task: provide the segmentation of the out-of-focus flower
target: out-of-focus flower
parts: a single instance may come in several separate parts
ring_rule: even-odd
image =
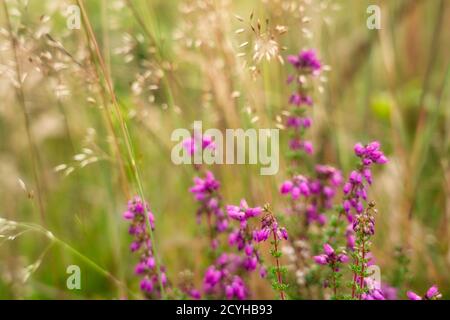
[[[220,182],[214,178],[213,172],[207,171],[204,178],[196,177],[194,179],[194,186],[189,189],[190,192],[194,194],[195,199],[199,202],[200,206],[197,212],[197,217],[198,221],[201,221],[201,216],[205,215],[207,220],[211,238],[211,247],[215,250],[218,246],[218,241],[216,237],[216,233],[220,233],[226,231],[228,228],[228,219],[221,207],[221,197],[219,193]]]
[[[338,263],[344,263],[348,262],[348,256],[344,253],[336,254],[335,250],[332,247],[332,246],[327,243],[323,245],[323,254],[315,256],[313,258],[316,263],[322,265],[331,265],[335,266],[335,268]]]
[[[433,286],[429,288],[424,296],[422,297],[415,293],[411,291],[408,291],[407,293],[407,297],[411,300],[435,300],[440,299],[442,298],[442,294],[439,291],[437,286],[435,285],[433,285]]]
[[[189,137],[182,141],[182,145],[183,147],[188,153],[191,156],[200,151],[202,151],[206,149],[213,150],[215,149],[215,144],[212,138],[208,136],[202,135],[198,135],[200,136]]]

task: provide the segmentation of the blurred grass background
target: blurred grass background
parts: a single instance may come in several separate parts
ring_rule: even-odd
[[[436,282],[445,297],[449,297],[450,231],[450,117],[449,51],[450,2],[445,0],[351,1],[299,0],[229,1],[85,0],[86,9],[131,135],[146,197],[156,217],[158,254],[167,268],[168,276],[175,283],[181,271],[190,269],[198,286],[208,262],[206,236],[195,220],[196,205],[188,191],[194,172],[189,166],[174,166],[170,160],[171,132],[177,128],[190,128],[194,120],[203,120],[204,128],[269,128],[279,124],[278,118],[287,107],[289,89],[285,83],[290,67],[274,59],[255,63],[251,45],[266,38],[251,31],[249,18],[253,11],[253,25],[260,18],[264,31],[266,18],[270,27],[285,26],[288,32],[275,38],[284,56],[298,52],[302,48],[315,48],[330,70],[321,81],[313,111],[314,125],[310,134],[315,145],[315,160],[341,168],[346,176],[355,164],[352,148],[356,141],[379,140],[391,162],[376,173],[371,195],[379,207],[374,252],[384,277],[393,266],[395,246],[402,246],[411,258],[410,287],[422,292]],[[1,11],[0,79],[0,217],[7,219],[40,224],[124,282],[134,292],[138,292],[138,281],[133,275],[135,257],[128,252],[127,226],[120,216],[133,189],[131,164],[125,159],[123,178],[112,132],[119,132],[119,121],[110,107],[111,101],[105,86],[98,85],[101,76],[95,54],[89,45],[85,27],[72,31],[66,27],[68,1],[8,1]],[[21,298],[125,298],[128,294],[59,245],[48,247],[49,241],[43,235],[27,232],[13,240],[0,239],[0,299]],[[281,155],[280,172],[275,176],[260,176],[256,166],[216,166],[213,170],[221,181],[225,203],[236,203],[244,197],[253,205],[269,202],[281,213],[286,204],[278,195],[277,186],[287,176]],[[66,287],[66,267],[72,264],[80,265],[82,272],[82,290],[69,291]],[[381,6],[382,30],[370,30],[366,27],[367,7],[372,4]],[[15,36],[17,56],[23,80],[15,87],[17,75],[8,21]],[[255,297],[272,298],[271,286],[255,278],[251,287],[262,288]],[[20,98],[16,92],[23,92],[31,139],[36,149],[30,150]],[[40,266],[32,273],[26,267],[40,260]],[[55,172],[54,167],[66,164],[62,171]],[[283,147],[287,144],[285,135],[281,132]],[[248,41],[250,45],[240,49],[240,44]],[[85,159],[93,162],[81,167]],[[39,206],[39,195],[42,199],[42,211]]]

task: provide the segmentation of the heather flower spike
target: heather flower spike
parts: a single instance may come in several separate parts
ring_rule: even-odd
[[[144,295],[150,297],[158,291],[159,285],[166,286],[167,284],[167,278],[165,274],[164,267],[158,268],[156,262],[149,232],[146,220],[147,218],[153,230],[155,227],[155,221],[154,216],[147,203],[143,202],[139,197],[136,197],[128,202],[128,209],[124,212],[123,216],[125,219],[130,221],[129,234],[133,236],[134,239],[130,246],[130,250],[139,254],[140,259],[138,263],[135,267],[135,273],[141,277],[140,288]]]
[[[375,141],[364,146],[358,142],[354,147],[354,152],[361,160],[360,164],[357,170],[352,171],[347,182],[346,182],[343,188],[345,196],[345,200],[343,205],[344,209],[347,214],[349,221],[351,221],[353,217],[352,209],[355,214],[360,214],[363,210],[363,205],[362,201],[367,201],[367,186],[372,184],[371,166],[374,164],[384,164],[388,162],[388,159],[380,149],[381,146],[379,142]]]
[[[227,213],[230,219],[238,222],[238,227],[233,229],[230,233],[228,239],[229,246],[235,247],[244,254],[242,258],[242,267],[247,271],[254,271],[259,265],[260,269],[263,268],[260,256],[254,245],[255,238],[249,230],[248,225],[248,221],[260,215],[263,210],[259,207],[249,207],[245,199],[242,199],[239,206],[231,205],[226,206]]]
[[[189,190],[194,196],[200,206],[197,211],[197,220],[200,222],[203,216],[207,222],[211,246],[212,249],[217,249],[218,245],[218,234],[225,232],[228,228],[228,218],[222,209],[220,190],[220,182],[216,180],[212,172],[207,171],[204,178],[196,177],[194,179],[194,186]]]
[[[377,211],[375,208],[375,204],[373,201],[369,203],[368,208],[364,210],[361,214],[357,214],[353,222],[353,229],[355,233],[355,238],[356,238],[354,251],[352,253],[354,261],[352,267],[353,272],[352,293],[352,298],[362,299],[365,295],[369,293],[368,287],[366,285],[366,280],[369,275],[367,272],[368,264],[370,255],[371,239],[375,232],[375,215]]]
[[[375,141],[364,146],[360,143],[355,144],[354,149],[355,155],[360,158],[360,163],[357,169],[352,171],[349,176],[348,180],[343,187],[344,196],[343,209],[347,216],[348,222],[352,226],[351,229],[347,229],[346,236],[349,249],[353,250],[355,239],[354,234],[351,230],[356,228],[355,216],[360,215],[364,210],[364,202],[367,202],[368,196],[368,187],[372,182],[371,166],[375,163],[380,164],[385,164],[388,160],[387,158],[381,150],[381,146],[379,142]],[[374,224],[372,223],[372,227],[368,226],[370,228],[374,228]],[[369,230],[373,233],[375,230]]]
[[[318,74],[322,67],[321,63],[317,57],[315,50],[303,50],[297,55],[290,55],[287,59],[289,63],[293,65],[296,69],[301,70],[306,73]]]
[[[198,152],[202,151],[206,149],[213,150],[215,149],[215,144],[212,138],[204,135],[198,136],[195,135],[194,137],[190,137],[185,139],[182,143],[183,148],[188,152],[188,154],[192,156]]]
[[[270,271],[272,278],[272,285],[275,290],[279,291],[281,300],[285,300],[285,292],[287,288],[287,285],[283,283],[283,275],[287,270],[281,266],[280,259],[282,255],[282,251],[279,251],[280,247],[280,241],[288,239],[288,233],[284,227],[279,227],[277,220],[272,212],[269,204],[266,204],[263,209],[265,214],[261,221],[261,229],[254,231],[253,236],[256,242],[260,242],[265,241],[270,238],[272,239],[272,243],[273,247],[271,253],[275,260],[276,266],[270,269]]]
[[[101,0],[52,1],[0,0],[0,299],[75,299],[79,292],[84,299],[220,299],[237,300],[270,298],[304,300],[331,299],[354,300],[439,300],[450,291],[450,273],[444,272],[450,263],[450,129],[448,48],[450,39],[450,0],[407,1],[270,0],[250,1],[212,0],[157,1]],[[219,312],[237,315],[271,315],[279,311],[270,304],[234,303]],[[186,302],[169,312],[184,317],[219,313],[204,304]],[[365,311],[351,310],[348,317],[367,317],[374,308],[367,307]],[[66,265],[70,256],[83,267]],[[164,225],[154,210],[162,207]],[[313,316],[323,316],[326,310],[317,308]],[[356,137],[374,137],[366,141],[352,141]],[[340,313],[334,308],[329,308],[333,318]],[[296,318],[306,314],[299,308]],[[378,170],[385,170],[379,182]]]
[[[304,154],[310,155],[314,152],[313,143],[305,138],[306,129],[310,127],[312,122],[311,118],[306,115],[308,107],[312,107],[314,102],[310,94],[310,90],[306,82],[307,77],[314,77],[320,74],[322,65],[313,50],[303,50],[297,55],[292,55],[288,56],[287,60],[295,68],[295,74],[289,76],[288,83],[294,83],[296,87],[289,99],[289,103],[292,107],[286,120],[286,126],[289,130],[289,134],[290,138],[289,145],[290,152],[288,154],[291,164],[290,170],[294,174],[298,173],[298,165],[304,159]]]
[[[349,259],[345,251],[341,251],[340,253],[336,253],[335,249],[331,245],[327,243],[323,245],[323,254],[312,257],[316,263],[320,265],[327,265],[330,267],[331,271],[330,279],[331,287],[333,291],[333,298],[336,299],[338,298],[337,291],[340,286],[340,280],[342,276],[340,272],[340,264],[347,263]]]
[[[435,300],[440,299],[442,298],[442,294],[439,291],[437,286],[435,285],[433,285],[433,286],[429,288],[425,295],[423,297],[411,291],[409,291],[407,292],[407,296],[409,299],[410,300]]]
[[[222,254],[215,262],[213,265],[209,266],[205,273],[203,281],[203,289],[206,295],[212,295],[229,299],[245,300],[248,296],[248,290],[243,280],[238,274],[243,264],[242,259],[239,255],[231,254]]]

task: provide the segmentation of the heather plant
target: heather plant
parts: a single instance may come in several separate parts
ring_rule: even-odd
[[[156,290],[157,297],[161,297],[161,290],[168,284],[166,275],[163,267],[156,268],[156,260],[152,242],[148,230],[148,225],[152,231],[155,227],[155,219],[147,203],[143,202],[139,197],[135,197],[134,199],[129,201],[127,211],[124,212],[123,216],[125,220],[130,220],[129,234],[134,237],[130,247],[131,252],[135,252],[139,257],[139,261],[135,268],[135,274],[141,277],[140,288],[146,297],[152,297]]]
[[[341,286],[341,282],[342,274],[340,271],[340,264],[348,262],[348,257],[344,251],[338,254],[333,248],[332,246],[327,243],[325,243],[323,247],[323,254],[314,257],[314,259],[317,264],[329,266],[331,272],[328,281],[327,279],[328,286],[332,289],[333,293],[332,299],[339,299],[338,290]]]
[[[197,212],[197,220],[200,224],[202,218],[206,219],[209,233],[210,243],[212,249],[217,249],[220,241],[217,239],[218,233],[225,232],[228,228],[228,219],[221,207],[220,182],[216,180],[212,172],[207,171],[204,178],[196,177],[194,179],[194,185],[189,191],[194,194],[195,199],[199,202],[200,206]]]
[[[329,218],[326,213],[333,209],[333,200],[343,180],[341,172],[329,165],[314,164],[313,159],[304,156],[313,154],[313,145],[306,137],[307,129],[311,127],[313,119],[307,115],[309,109],[313,108],[313,95],[315,80],[323,71],[324,67],[314,50],[303,50],[297,55],[289,55],[287,59],[296,72],[288,77],[288,84],[294,83],[295,89],[288,100],[291,106],[286,122],[289,138],[289,149],[287,156],[289,163],[288,172],[292,175],[291,179],[284,181],[280,188],[281,194],[290,196],[290,206],[288,213],[296,218],[296,222],[300,227],[294,231],[290,247],[295,248],[296,254],[302,261],[295,265],[297,277],[297,285],[305,287],[321,283],[316,279],[320,277],[311,265],[311,260],[305,252],[318,250],[321,241],[333,231],[327,224],[327,220],[331,220],[335,230],[337,226],[337,218],[331,214]],[[303,246],[295,246],[295,239],[302,239]],[[318,225],[321,230],[318,234],[314,229],[314,225]],[[325,241],[334,240],[330,238]]]
[[[417,294],[411,291],[409,291],[408,290],[407,295],[410,300],[436,300],[442,298],[442,296],[438,289],[436,285],[434,285],[428,289],[424,296],[420,296]]]
[[[282,256],[282,253],[280,249],[281,241],[284,240],[288,240],[288,234],[285,228],[279,226],[276,218],[270,208],[268,204],[263,207],[266,214],[261,221],[261,229],[254,231],[253,237],[258,243],[269,239],[272,246],[270,253],[275,261],[275,266],[269,267],[269,274],[271,275],[272,287],[277,291],[279,291],[281,300],[285,300],[285,292],[288,287],[288,285],[283,282],[283,278],[287,270],[282,266],[280,261]]]
[[[449,295],[450,219],[450,114],[445,106],[449,96],[448,39],[445,1],[404,1],[384,4],[381,30],[366,30],[364,1],[345,2],[330,0],[272,0],[256,1],[210,0],[151,1],[140,0],[48,1],[0,0],[0,299],[231,299],[437,300]],[[221,138],[195,133],[196,120],[220,133],[242,131],[244,140],[232,147],[243,160],[212,165],[202,162],[203,153],[217,157],[223,151]],[[251,161],[265,154],[251,135],[257,130],[263,135],[277,132],[269,147],[280,173],[270,176],[261,175]],[[178,144],[191,164],[178,163],[171,158],[171,133],[194,122],[194,135]],[[80,271],[82,289],[72,290],[67,284],[69,265]]]

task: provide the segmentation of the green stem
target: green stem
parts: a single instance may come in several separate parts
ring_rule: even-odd
[[[67,250],[77,257],[94,270],[98,273],[114,283],[115,285],[128,291],[132,296],[137,296],[127,288],[126,285],[119,280],[113,275],[108,271],[100,266],[95,262],[85,255],[64,241],[58,238],[51,232],[38,225],[25,223],[18,223],[19,226],[25,227],[42,234],[46,236],[49,240]]]
[[[145,202],[145,195],[139,172],[135,160],[133,147],[128,128],[122,114],[112,83],[109,73],[107,69],[94,33],[88,16],[82,0],[76,0],[82,14],[84,23],[89,37],[92,42],[103,76],[107,88],[111,97],[113,106],[115,107],[116,114],[119,121],[127,152],[127,153],[132,169],[138,189],[138,193],[141,199]],[[156,245],[152,228],[149,221],[146,206],[144,206],[146,219],[146,223],[153,249],[153,253],[155,256],[155,261],[159,285],[161,293],[161,297],[165,300],[165,290],[162,282],[160,265],[158,256],[157,255]]]

